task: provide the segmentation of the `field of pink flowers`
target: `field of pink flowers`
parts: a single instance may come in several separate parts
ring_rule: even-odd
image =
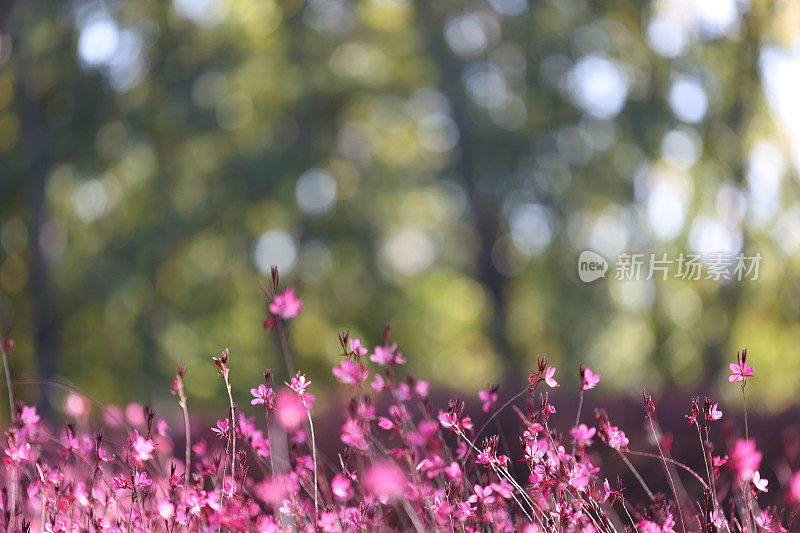
[[[190,402],[182,385],[186,369],[179,368],[171,389],[183,414],[183,427],[170,427],[148,407],[128,418],[139,422],[127,425],[106,414],[107,434],[124,435],[113,439],[71,423],[59,427],[41,419],[35,407],[16,403],[9,387],[12,420],[5,432],[0,521],[7,531],[84,532],[177,531],[431,531],[622,532],[778,532],[798,529],[795,518],[800,500],[800,473],[787,476],[780,486],[760,469],[763,456],[747,429],[746,389],[755,372],[743,350],[730,365],[730,386],[740,388],[745,408],[744,428],[721,443],[711,442],[711,427],[725,416],[718,403],[697,397],[689,403],[686,418],[695,435],[702,468],[694,470],[671,455],[664,443],[653,398],[645,391],[641,413],[652,449],[633,450],[625,433],[603,410],[582,413],[583,398],[601,382],[601,376],[582,364],[575,374],[580,389],[577,415],[564,413],[550,401],[548,391],[559,386],[557,371],[542,355],[519,393],[500,398],[497,386],[478,392],[482,412],[466,413],[464,402],[454,397],[446,406],[433,405],[426,382],[403,373],[404,356],[392,340],[387,326],[381,344],[370,348],[347,332],[339,334],[342,360],[331,372],[351,394],[336,456],[323,456],[315,429],[313,385],[301,372],[294,373],[285,324],[302,312],[302,303],[291,289],[281,290],[276,271],[265,291],[269,313],[264,327],[279,337],[292,379],[278,384],[269,370],[261,377],[235,375],[235,357],[225,350],[212,359],[228,393],[228,405],[221,407],[211,440],[192,439]],[[661,465],[661,480],[644,479],[630,458],[647,458]],[[496,428],[499,414],[515,413],[518,421],[514,436]],[[231,379],[251,381],[251,398],[233,398]],[[7,359],[13,356],[13,340],[1,342],[7,382],[11,382]],[[781,503],[781,507],[763,507],[758,499],[768,492]],[[553,428],[566,416],[572,429],[563,434]],[[635,482],[623,488],[622,476]],[[650,486],[668,487],[664,494]]]

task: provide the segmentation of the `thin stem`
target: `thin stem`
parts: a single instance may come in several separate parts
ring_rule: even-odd
[[[529,522],[533,522],[533,520],[527,511],[522,505],[512,491],[510,493],[512,497],[519,507],[522,510]],[[512,483],[520,492],[520,494],[524,494],[524,492],[516,483],[514,479],[509,476],[507,476]],[[493,467],[495,471],[499,475],[499,470]]]
[[[624,499],[620,497],[620,501],[625,512],[632,525],[634,531],[636,528],[636,524],[632,516],[631,515],[629,510]]]
[[[683,532],[686,533],[686,527],[682,512],[681,504],[676,491],[674,482],[665,456],[660,445],[660,441],[659,434],[657,433],[651,416],[647,416],[659,453],[660,457],[663,462],[664,468],[677,505]]]
[[[145,516],[142,499],[141,492],[137,484],[139,476],[138,475],[138,469],[134,469],[134,473],[132,498],[136,500],[139,513],[140,517],[140,521],[142,525],[146,525],[145,520]],[[133,507],[133,501],[132,504]],[[132,517],[132,511],[131,514]]]
[[[582,386],[579,396],[579,400],[575,422],[573,427],[577,428],[580,422],[580,418],[584,397],[584,391]],[[572,453],[574,454],[577,447],[577,438],[574,437],[572,441]]]
[[[284,321],[278,321],[276,328],[278,332],[279,339],[287,370],[289,376],[292,376],[296,373],[288,343],[288,335],[286,331]]]
[[[183,498],[181,502],[182,507],[186,510],[186,500],[189,490],[189,485],[191,478],[191,437],[190,420],[188,410],[188,405],[183,382],[183,370],[179,369],[178,375],[176,376],[175,389],[178,394],[179,402],[183,415],[185,434],[185,454],[184,477],[184,487]],[[189,522],[186,523],[187,531],[189,531]]]
[[[488,418],[484,423],[474,437],[476,441],[480,436],[487,426],[496,416],[517,399],[529,390],[529,387],[527,387],[521,391],[507,401]]]
[[[270,417],[269,408],[267,403],[265,403],[266,425],[266,429],[267,441],[269,445],[270,451],[269,455],[271,472],[272,472],[273,476],[276,474],[272,450],[272,443],[270,431]]]
[[[629,469],[633,474],[644,490],[651,501],[655,501],[655,497],[638,471],[633,465],[630,461],[621,450],[614,448],[620,457]]]
[[[317,458],[315,442],[315,437],[313,421],[310,413],[310,409],[306,406],[309,425],[310,427],[312,454],[314,469],[314,495],[315,517],[315,529],[318,521],[318,490],[317,467]]]
[[[746,514],[747,524],[748,524],[747,531],[753,531],[753,528],[751,512],[751,505],[749,495],[749,482],[740,482],[740,487],[741,487],[744,506],[744,510]]]
[[[46,518],[47,500],[46,491],[42,489],[41,504],[40,527],[44,528]],[[39,478],[44,482],[43,477]],[[89,531],[88,527],[86,531]]]
[[[16,503],[16,495],[17,475],[17,471],[16,464],[12,463],[11,468],[11,490],[9,515],[10,531],[14,531],[16,524],[16,515],[15,511]]]
[[[2,351],[2,355],[8,392],[10,412],[10,420],[13,427],[16,417],[12,383],[6,350],[2,342],[0,342],[0,351]],[[15,513],[16,499],[17,477],[16,466],[12,464],[11,469],[11,475],[10,516],[9,522],[11,526],[9,529],[14,530],[16,523],[16,517]]]
[[[403,506],[411,521],[416,531],[421,532],[425,530],[419,518],[410,503],[405,497],[402,501]]]
[[[577,410],[576,418],[575,422],[574,427],[577,427],[579,425],[581,412],[584,398],[584,393],[583,388],[582,388],[579,395],[579,402]]]
[[[507,479],[526,501],[531,506],[531,510],[537,518],[541,525],[541,520],[534,510],[538,508],[523,489],[518,484],[511,474],[507,470],[498,468],[494,464],[490,464],[492,468],[499,477]],[[454,431],[468,444],[479,454],[480,450],[475,445],[461,430],[458,426],[453,426]],[[514,500],[526,516],[529,521],[533,521],[530,515],[514,495],[512,490],[512,496]],[[508,401],[506,404],[507,405],[514,399]]]
[[[627,453],[632,455],[662,460],[681,468],[694,477],[701,484],[704,489],[710,488],[705,482],[700,475],[689,467],[682,463],[673,459],[669,458],[646,452],[632,450],[628,449]]]
[[[746,440],[750,440],[749,439],[748,416],[746,394],[745,389],[746,381],[744,381],[741,387],[743,399],[744,411],[745,434]]]
[[[16,413],[15,412],[15,404],[12,384],[9,366],[8,361],[8,357],[4,347],[2,347],[2,343],[0,343],[0,352],[2,352],[3,364],[4,364],[5,374],[8,391],[10,411],[10,417],[12,424],[15,420]]]
[[[699,423],[695,422],[695,426],[696,426],[703,456],[704,460],[704,464],[710,488],[712,482],[711,469],[710,471],[706,449]],[[713,502],[715,505],[715,509],[717,504],[716,499],[716,495],[712,493],[713,498]]]
[[[185,429],[185,459],[184,482],[184,489],[188,492],[188,485],[191,475],[191,432],[187,401],[181,380],[179,383],[178,393],[179,391],[179,404],[182,410]]]
[[[232,447],[231,456],[231,481],[235,488],[236,481],[235,474],[236,452],[236,408],[232,396],[230,381],[226,372],[224,375],[229,401],[230,409],[230,419],[231,421],[230,426]],[[224,482],[225,478],[223,473],[223,495],[224,493]]]

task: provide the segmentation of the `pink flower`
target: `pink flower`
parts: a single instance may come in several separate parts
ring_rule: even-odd
[[[65,413],[73,417],[79,418],[87,414],[90,409],[89,403],[80,395],[72,391],[65,399],[63,405]]]
[[[583,491],[589,484],[591,476],[591,472],[585,463],[576,463],[571,470],[568,471],[569,485],[579,491]]]
[[[553,377],[557,368],[548,366],[546,356],[538,356],[538,368],[536,372],[531,372],[528,379],[531,388],[535,388],[539,383],[543,381],[552,388],[555,388],[559,386],[558,382]]]
[[[498,399],[497,391],[499,386],[489,386],[486,390],[482,390],[478,392],[478,396],[482,403],[482,408],[483,412],[489,412],[496,403]]]
[[[341,428],[341,434],[340,438],[343,443],[349,446],[365,451],[369,449],[369,445],[366,440],[364,430],[360,424],[351,418],[349,418]]]
[[[128,484],[127,479],[125,474],[120,474],[112,479],[110,483],[110,488],[116,492],[128,489]]]
[[[298,394],[302,398],[306,392],[306,389],[310,386],[311,382],[307,380],[305,376],[299,372],[297,372],[296,377],[291,378],[291,384],[287,383],[287,386]]]
[[[274,392],[271,388],[267,388],[265,384],[261,384],[256,388],[250,388],[251,395],[255,398],[251,401],[251,405],[266,405],[266,407],[270,409],[274,408]]]
[[[230,370],[227,366],[227,362],[229,358],[229,352],[228,348],[225,348],[219,357],[212,356],[212,359],[216,365],[220,368],[220,375],[227,381],[230,371]]]
[[[773,533],[786,533],[787,530],[780,525],[780,521],[774,516],[773,516],[768,509],[763,509],[760,514],[755,516],[755,522],[762,531]]]
[[[20,414],[19,418],[24,427],[29,428],[33,428],[39,423],[40,419],[35,407],[23,406]]]
[[[745,350],[741,353],[737,353],[737,362],[729,365],[732,373],[729,377],[729,382],[745,382],[748,377],[754,376],[754,367],[746,365],[746,361],[747,351]]]
[[[378,426],[384,430],[391,431],[397,429],[397,425],[390,419],[386,417],[381,416],[378,420]]]
[[[350,351],[357,356],[363,356],[368,353],[368,349],[362,345],[362,341],[357,338],[350,338],[349,343]]]
[[[710,421],[714,421],[718,420],[722,418],[723,414],[718,408],[719,403],[715,403],[709,406],[708,412],[707,416]]]
[[[142,490],[144,488],[152,484],[152,480],[149,479],[146,473],[143,471],[134,476],[135,485],[138,490]]]
[[[146,439],[137,433],[139,432],[134,429],[134,438],[132,444],[134,458],[140,463],[152,459],[155,446],[151,439]]]
[[[383,501],[387,501],[401,496],[408,481],[406,475],[395,463],[387,461],[380,461],[374,463],[366,472],[363,478],[364,487]]]
[[[601,378],[601,374],[595,374],[590,368],[586,367],[583,373],[582,382],[582,391],[590,390],[596,387],[599,382]]]
[[[390,366],[396,364],[403,364],[406,362],[401,352],[396,352],[397,345],[396,343],[389,346],[376,346],[372,355],[370,355],[370,360],[375,363],[381,366]]]
[[[475,504],[480,503],[484,505],[490,505],[495,502],[495,497],[493,495],[493,490],[491,486],[484,487],[475,483],[473,489],[475,493],[468,498],[468,502]]]
[[[432,505],[431,506],[431,510],[437,514],[438,518],[442,521],[446,521],[450,519],[450,517],[454,510],[453,506],[446,500],[436,496]]]
[[[462,477],[462,471],[458,462],[452,461],[450,465],[445,467],[444,471],[450,481],[459,481]]]
[[[28,462],[30,457],[31,445],[27,442],[18,447],[10,446],[4,451],[8,457],[7,462],[11,462],[18,465],[24,463]]]
[[[225,479],[223,486],[223,495],[229,498],[234,496],[236,492],[236,483],[231,479]]]
[[[84,482],[79,482],[75,485],[74,492],[74,497],[76,502],[82,507],[87,508],[91,503],[88,493],[86,491],[86,486]]]
[[[473,424],[469,416],[463,418],[459,421],[459,415],[454,412],[445,412],[440,410],[437,418],[443,428],[448,429],[456,428],[454,430],[460,429],[473,429]]]
[[[212,427],[212,432],[216,433],[219,438],[227,438],[230,427],[229,421],[226,417],[226,419],[218,420],[216,423],[216,427]]]
[[[103,448],[99,447],[97,449],[97,455],[99,459],[100,460],[104,462],[110,462],[114,460],[114,458],[113,453],[110,457],[107,453]]]
[[[763,454],[756,449],[756,445],[754,440],[750,440],[738,439],[735,444],[730,454],[731,466],[736,473],[737,477],[742,481],[747,481],[751,479],[759,467]]]
[[[510,459],[505,455],[497,455],[497,450],[499,442],[499,436],[495,435],[486,439],[485,440],[483,448],[476,456],[476,462],[485,466],[485,467],[496,466],[506,467]]]
[[[373,383],[372,381],[371,386],[376,392],[380,392],[386,388],[386,383],[383,377],[379,374],[375,374],[373,378]]]
[[[457,428],[459,423],[458,417],[455,413],[449,412],[444,412],[443,410],[439,410],[438,419],[442,427],[446,429],[449,429],[454,427]]]
[[[545,454],[545,448],[539,446],[537,441],[534,439],[526,443],[524,454],[526,460],[532,463],[535,463],[540,461],[544,458]]]
[[[307,410],[297,395],[291,393],[284,389],[277,394],[275,411],[278,423],[284,430],[290,433],[295,432],[300,427],[307,416]]]
[[[789,490],[787,496],[789,500],[794,503],[800,502],[800,470],[793,475],[791,480]]]
[[[270,515],[267,515],[258,517],[257,526],[257,533],[278,533],[282,531],[282,529],[276,521],[274,516]]]
[[[332,372],[335,377],[342,383],[348,385],[354,385],[366,380],[368,373],[365,366],[362,364],[353,362],[349,359],[343,359],[340,365],[333,367]]]
[[[674,519],[671,514],[667,514],[662,525],[652,521],[644,519],[636,524],[637,532],[640,533],[675,533],[674,527],[675,523]]]
[[[331,491],[336,498],[342,501],[346,501],[353,497],[354,493],[350,479],[341,474],[337,473],[331,481]]]
[[[120,474],[111,480],[110,485],[113,491],[132,490],[133,492],[133,487],[128,483],[128,479],[125,474]],[[152,484],[152,480],[148,478],[147,473],[143,471],[134,475],[134,482],[136,490],[141,490]]]
[[[628,447],[629,441],[624,432],[616,426],[609,426],[606,430],[607,436],[607,440],[610,447],[617,449],[624,449]]]
[[[174,516],[175,510],[174,505],[167,500],[163,500],[165,501],[160,502],[158,506],[158,513],[163,519],[168,521]]]
[[[604,504],[610,497],[612,500],[612,505],[616,502],[617,497],[623,497],[621,492],[622,488],[618,483],[617,489],[612,489],[610,484],[608,480],[604,479],[603,487],[604,495],[602,501]]]
[[[269,440],[264,437],[263,432],[259,431],[255,431],[252,436],[251,445],[258,455],[262,457],[266,458],[270,456],[270,447]]]
[[[662,533],[663,531],[661,527],[657,523],[644,519],[646,520],[642,520],[636,524],[637,532],[640,533]]]
[[[576,441],[579,446],[586,446],[590,445],[592,439],[596,433],[596,428],[589,428],[584,424],[580,424],[579,426],[575,427],[570,430],[570,434]]]
[[[767,486],[769,480],[761,478],[759,471],[756,470],[753,474],[752,482],[756,489],[762,492],[768,492]]]
[[[544,380],[546,384],[552,388],[555,388],[559,386],[559,384],[553,377],[556,371],[556,367],[547,367],[543,380]]]
[[[712,512],[711,519],[715,526],[719,529],[723,528],[727,523],[725,516],[721,509],[717,508]]]
[[[294,289],[288,288],[282,293],[276,294],[269,306],[269,311],[274,315],[284,320],[295,318],[299,315],[303,306],[303,302],[296,298]]]

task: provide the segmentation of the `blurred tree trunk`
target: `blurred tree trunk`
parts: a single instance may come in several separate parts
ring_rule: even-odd
[[[15,2],[8,2],[0,14],[0,27],[5,34],[11,37],[13,56],[9,61],[15,72],[16,83],[15,87],[16,107],[21,127],[20,149],[24,155],[23,163],[17,170],[18,182],[23,189],[29,219],[31,239],[29,271],[29,292],[31,299],[33,339],[37,362],[38,377],[52,380],[54,372],[53,362],[55,349],[56,329],[56,316],[53,305],[54,300],[48,270],[47,258],[43,248],[47,240],[45,233],[50,223],[45,190],[46,174],[49,167],[49,152],[46,137],[46,126],[42,120],[40,110],[28,90],[28,74],[24,66],[26,63],[19,46],[20,34],[24,30],[25,24],[10,23]],[[42,387],[40,399],[40,409],[43,414],[48,414],[50,407],[48,387]]]
[[[56,321],[53,306],[54,301],[49,276],[47,260],[43,248],[46,241],[46,232],[50,221],[46,198],[45,183],[48,161],[44,129],[35,105],[27,96],[23,87],[23,81],[18,92],[20,117],[22,126],[22,147],[27,153],[27,164],[23,178],[26,188],[27,209],[30,215],[32,241],[30,267],[30,290],[33,300],[34,346],[37,357],[37,369],[39,378],[52,379],[56,332]],[[42,388],[41,409],[44,414],[49,410],[48,387]]]
[[[443,25],[431,5],[423,0],[418,0],[415,5],[423,28],[431,58],[436,62],[440,75],[440,89],[452,106],[452,117],[459,131],[457,171],[467,191],[474,227],[478,235],[479,246],[475,267],[475,277],[489,293],[493,307],[492,319],[487,332],[495,351],[505,362],[505,378],[518,380],[520,360],[512,356],[506,330],[506,301],[505,296],[506,278],[495,267],[493,259],[493,249],[499,234],[498,215],[500,211],[497,199],[492,193],[495,187],[485,187],[477,163],[480,146],[485,145],[471,122],[468,111],[470,103],[461,83],[461,66],[459,60],[450,54],[444,41]]]

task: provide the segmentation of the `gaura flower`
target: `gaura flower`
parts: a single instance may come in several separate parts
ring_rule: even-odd
[[[284,320],[295,318],[300,314],[303,306],[303,302],[297,298],[293,289],[287,287],[282,294],[276,294],[269,306],[270,313]]]
[[[739,382],[746,382],[746,378],[754,376],[754,367],[746,365],[747,350],[743,350],[741,353],[737,352],[737,362],[729,365],[731,372],[732,372],[728,379],[730,383]]]

